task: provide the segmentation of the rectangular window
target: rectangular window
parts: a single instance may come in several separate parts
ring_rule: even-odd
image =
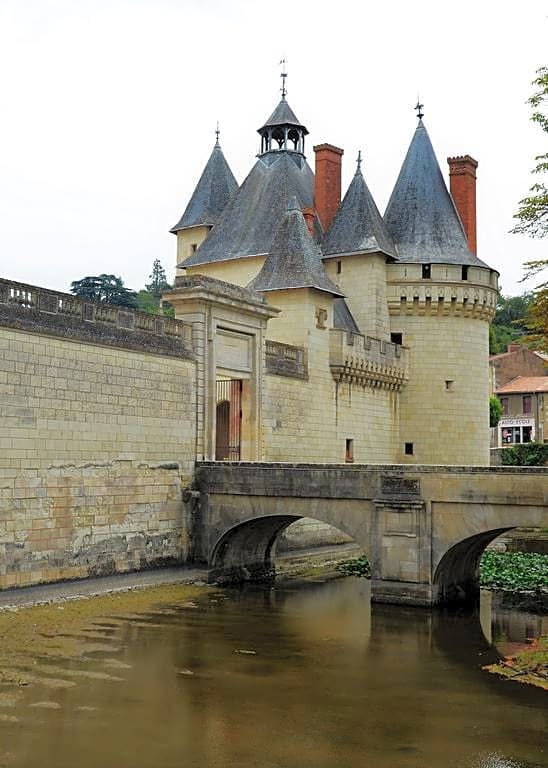
[[[354,462],[354,458],[353,443],[354,443],[353,439],[346,439],[345,456],[345,462],[350,463]]]
[[[322,329],[326,328],[327,319],[328,315],[327,310],[320,308],[316,308],[315,312],[316,320],[316,327]]]
[[[196,243],[192,243],[190,246],[190,252],[192,256],[196,251],[198,247]]]
[[[403,341],[403,337],[402,333],[391,333],[391,342],[394,344],[398,345],[402,345]]]
[[[445,387],[447,391],[454,391],[454,381],[452,380],[446,380],[445,383]]]
[[[501,397],[500,400],[502,408],[503,415],[506,416],[509,414],[509,399],[506,397]]]
[[[337,274],[341,274],[342,270],[342,263],[339,259],[336,264],[336,272]]]
[[[523,414],[530,414],[532,411],[532,397],[529,395],[525,395],[527,396],[523,396],[522,401]]]
[[[468,266],[462,266],[462,279],[463,281],[468,280]]]
[[[406,442],[405,445],[405,455],[413,455],[414,451],[413,447],[413,443],[409,442]]]
[[[431,265],[429,264],[423,264],[422,267],[422,278],[425,279],[431,279]]]

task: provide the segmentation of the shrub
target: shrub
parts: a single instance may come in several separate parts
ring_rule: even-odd
[[[505,448],[501,451],[501,464],[508,466],[545,466],[548,462],[548,444],[532,442],[510,446]]]

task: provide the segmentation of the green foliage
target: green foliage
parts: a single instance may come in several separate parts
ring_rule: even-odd
[[[363,555],[356,558],[351,558],[337,565],[335,569],[347,575],[358,576],[367,578],[371,577],[370,565],[366,557]]]
[[[498,424],[502,415],[503,411],[502,405],[499,399],[495,396],[490,396],[489,403],[490,427],[496,427]]]
[[[501,464],[508,466],[543,466],[548,463],[548,444],[542,443],[531,442],[513,445],[505,448],[501,451]]]
[[[165,271],[159,259],[156,259],[153,263],[152,273],[149,277],[150,283],[146,285],[146,290],[157,299],[160,299],[163,293],[171,287],[167,280]]]
[[[548,188],[541,177],[548,171],[548,152],[535,157],[535,165],[531,172],[538,176],[540,180],[531,186],[529,195],[520,201],[517,213],[513,216],[520,222],[512,229],[513,233],[523,233],[533,237],[543,238],[548,234]],[[542,67],[537,70],[535,78],[532,83],[535,89],[533,94],[528,101],[533,110],[530,120],[539,125],[543,132],[548,133],[548,117],[542,110],[548,101],[548,67]]]
[[[548,587],[548,555],[533,553],[514,553],[485,551],[481,559],[480,566],[480,586],[487,588],[515,590],[534,590]]]
[[[525,319],[534,296],[531,292],[516,296],[507,296],[499,295],[497,302],[497,311],[489,332],[489,354],[499,354],[507,351],[508,344],[524,341],[527,330]]]
[[[71,292],[77,296],[104,303],[131,308],[137,308],[137,298],[135,292],[127,288],[124,284],[122,279],[114,275],[102,274],[98,276],[88,276],[71,283]]]
[[[155,315],[160,314],[160,299],[155,296],[146,289],[143,289],[138,292],[137,297],[138,308],[142,311]],[[164,316],[174,317],[174,310],[173,305],[165,301],[161,303]]]

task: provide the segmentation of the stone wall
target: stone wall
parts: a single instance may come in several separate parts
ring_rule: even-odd
[[[158,329],[152,318],[129,312],[140,323],[153,322],[151,330],[121,329],[100,321],[101,305],[89,304],[97,316],[85,326],[82,316],[74,316],[72,341],[70,320],[41,310],[39,301],[32,305],[5,305],[0,311],[0,409],[3,427],[0,436],[0,588],[155,566],[185,559],[189,546],[189,532],[181,497],[181,487],[190,484],[195,454],[195,362],[183,339],[184,325],[173,320],[173,337],[166,338],[164,324]],[[73,312],[84,311],[76,299]]]

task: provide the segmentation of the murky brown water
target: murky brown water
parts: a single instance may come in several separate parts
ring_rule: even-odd
[[[0,765],[16,768],[114,767],[151,768],[334,768],[487,768],[548,766],[548,697],[542,691],[495,678],[479,669],[497,656],[484,637],[478,618],[369,604],[369,582],[347,579],[321,584],[295,585],[269,590],[254,589],[221,593],[212,591],[200,599],[156,607],[144,613],[118,614],[97,620],[78,639],[81,658],[35,657],[18,666],[28,685],[0,685]],[[510,610],[494,609],[491,622],[489,599],[483,603],[482,621],[486,634],[507,645],[541,631],[541,618]]]

